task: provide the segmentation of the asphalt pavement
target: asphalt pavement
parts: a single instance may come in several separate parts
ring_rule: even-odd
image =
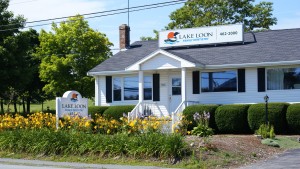
[[[167,169],[165,168],[158,167],[152,166],[135,166],[123,165],[103,164],[91,164],[81,163],[61,162],[46,161],[38,160],[30,160],[16,159],[4,158],[0,158],[0,169]]]
[[[242,167],[239,169],[300,169],[300,149],[295,149],[293,150],[289,150],[283,153],[271,158],[264,161],[259,162],[248,166]]]

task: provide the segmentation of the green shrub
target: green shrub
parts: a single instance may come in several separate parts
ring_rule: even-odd
[[[198,125],[193,118],[193,116],[197,111],[201,116],[204,112],[209,112],[210,114],[209,127],[213,128],[215,131],[217,128],[215,122],[215,117],[214,119],[215,113],[216,108],[217,110],[218,105],[191,105],[193,106],[188,106],[185,110],[184,108],[183,114],[185,118],[187,121],[191,121],[192,123],[188,125],[188,130],[191,130]]]
[[[242,105],[225,105],[218,107],[215,113],[215,118],[216,124],[220,133],[248,133],[249,131],[249,127],[247,121],[247,111],[249,107],[249,105],[244,105],[240,104]]]
[[[272,125],[268,124],[262,124],[258,130],[257,129],[255,133],[262,136],[262,138],[265,138],[263,139],[269,138],[274,139],[275,137],[274,127]]]
[[[275,140],[271,139],[267,138],[269,139],[263,139],[261,142],[262,144],[274,147],[280,147],[280,146]]]
[[[88,109],[89,115],[91,115],[91,118],[94,119],[95,119],[95,114],[102,115],[103,115],[104,111],[108,109],[110,107],[108,106],[89,106]]]
[[[286,111],[289,104],[285,103],[269,103],[268,106],[268,120],[270,124],[274,126],[275,132],[275,133],[280,134],[287,133]],[[265,106],[264,102],[259,104],[254,104],[249,107],[248,112],[248,121],[250,128],[253,132],[257,130],[260,126],[260,125],[265,123]]]
[[[292,104],[288,107],[287,111],[286,116],[288,127],[290,132],[296,134],[300,134],[300,104]]]
[[[171,158],[179,158],[183,156],[188,148],[185,143],[183,137],[177,134],[172,134],[152,133],[137,135],[118,134],[112,135],[90,134],[82,132],[69,132],[62,130],[54,131],[43,129],[38,130],[29,130],[25,131],[21,130],[5,131],[0,132],[0,149],[3,151],[10,151],[16,153],[22,153],[52,155],[82,155],[86,154],[91,155],[99,155],[99,157],[108,156],[126,156],[136,158],[162,158],[166,159]]]
[[[122,117],[124,112],[127,116],[129,111],[130,112],[131,112],[135,106],[133,105],[126,105],[124,106],[111,106],[107,109],[104,111],[103,116],[107,118],[112,118],[118,120]]]

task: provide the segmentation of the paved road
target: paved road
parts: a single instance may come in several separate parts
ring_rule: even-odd
[[[290,150],[285,152],[265,161],[261,162],[248,166],[240,168],[241,169],[300,169],[300,149],[296,149],[294,150]]]
[[[79,163],[59,162],[33,160],[13,159],[5,158],[0,158],[0,169],[162,169],[164,168],[149,166],[136,166],[120,165],[100,164],[91,164]]]

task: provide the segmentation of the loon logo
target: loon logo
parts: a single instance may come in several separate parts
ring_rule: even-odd
[[[177,41],[177,35],[180,33],[176,32],[170,32],[170,34],[169,32],[166,40],[164,40],[166,44],[175,44]]]
[[[73,102],[77,102],[78,100],[77,96],[79,95],[75,93],[72,93],[71,99],[69,99]]]

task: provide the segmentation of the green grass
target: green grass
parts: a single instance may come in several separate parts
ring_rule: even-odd
[[[35,112],[46,111],[48,106],[50,110],[55,110],[56,108],[56,102],[54,98],[53,100],[51,100],[45,101],[43,105],[41,103],[37,104],[31,104],[30,108],[31,112]],[[17,105],[18,112],[23,112],[23,108],[22,105]],[[94,101],[90,99],[88,101],[88,105],[91,106],[95,105],[94,104]],[[10,109],[13,111],[14,111],[13,109],[13,105],[10,105]],[[8,108],[7,107],[7,105],[4,105],[4,109]]]
[[[297,140],[297,137],[296,136],[292,137],[294,136],[289,137],[285,136],[277,136],[275,139],[275,141],[279,144],[281,148],[288,149],[293,149],[300,148],[300,144]]]

